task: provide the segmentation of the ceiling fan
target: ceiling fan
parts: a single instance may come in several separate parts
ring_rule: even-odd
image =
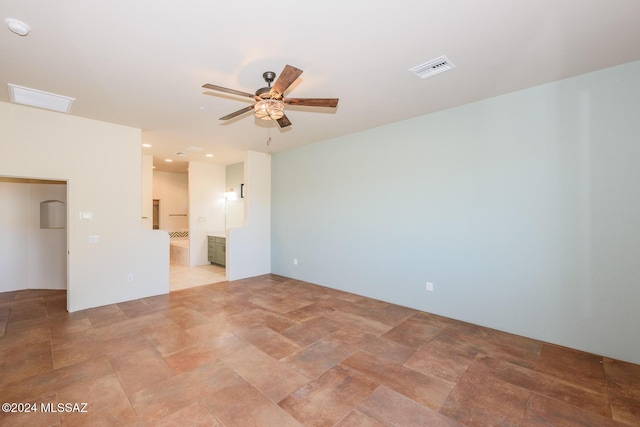
[[[263,77],[268,86],[259,89],[253,94],[210,84],[204,84],[203,88],[224,92],[254,99],[256,103],[250,106],[246,107],[220,118],[220,120],[228,120],[252,110],[257,118],[265,120],[276,120],[279,126],[282,128],[292,125],[284,112],[284,104],[300,106],[327,107],[336,107],[339,100],[338,98],[285,98],[284,93],[295,80],[301,75],[303,71],[287,64],[272,87],[271,84],[277,75],[271,71],[263,72]]]

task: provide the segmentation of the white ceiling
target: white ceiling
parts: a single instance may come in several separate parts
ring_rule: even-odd
[[[22,37],[0,28],[0,100],[8,102],[7,82],[76,98],[71,114],[143,129],[143,142],[153,145],[142,152],[155,155],[160,170],[165,158],[230,164],[242,161],[244,150],[276,152],[592,71],[640,59],[640,2],[633,0],[421,0],[327,0],[320,2],[284,0],[259,1],[167,0],[75,0],[53,1],[31,0],[0,0],[0,18],[18,18],[32,27],[30,35]],[[218,118],[251,104],[252,100],[202,89],[204,82],[252,93],[265,85],[261,74],[268,70],[279,73],[287,63],[305,71],[285,95],[292,97],[338,97],[341,101],[336,109],[285,107],[292,126],[282,130],[273,122],[258,121],[250,113],[224,123]],[[407,69],[446,54],[457,68],[422,81]],[[187,152],[188,147],[203,147],[200,153]],[[190,153],[185,159],[175,156],[178,150]],[[216,155],[211,159],[203,157],[207,152]]]

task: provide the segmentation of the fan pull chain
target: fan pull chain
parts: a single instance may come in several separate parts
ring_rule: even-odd
[[[271,137],[270,132],[271,134],[271,129],[269,128],[267,128],[267,140],[266,145],[267,143],[267,153],[270,154],[271,154],[271,149],[270,145],[271,141]]]

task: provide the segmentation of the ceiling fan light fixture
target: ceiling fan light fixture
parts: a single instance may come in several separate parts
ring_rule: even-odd
[[[278,120],[284,116],[284,104],[281,100],[268,99],[264,99],[256,103],[254,107],[254,113],[257,118],[264,120]]]

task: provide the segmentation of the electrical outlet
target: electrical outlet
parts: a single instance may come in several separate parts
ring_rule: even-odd
[[[134,275],[130,273],[130,274],[127,275],[127,280],[128,282],[132,282],[134,279]]]
[[[433,287],[433,283],[429,282],[426,282],[426,291],[432,292],[434,290]]]
[[[296,265],[298,265],[298,259],[296,258],[293,259],[293,264]]]

